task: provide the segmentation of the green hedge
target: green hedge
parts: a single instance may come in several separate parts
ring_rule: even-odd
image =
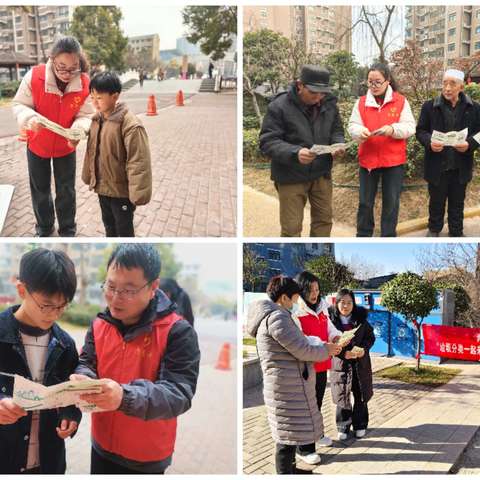
[[[9,81],[11,82],[0,83],[0,98],[5,97],[11,98],[14,97],[17,91],[20,84],[20,81]]]
[[[100,306],[96,305],[85,305],[73,304],[62,314],[61,320],[75,325],[84,326],[89,326],[91,321],[95,318],[98,313],[102,310]]]

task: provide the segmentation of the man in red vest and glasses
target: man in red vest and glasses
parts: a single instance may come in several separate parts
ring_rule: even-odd
[[[158,252],[151,244],[118,244],[108,260],[106,280],[102,287],[108,307],[94,319],[87,333],[78,368],[71,379],[78,380],[87,377],[104,379],[101,393],[81,396],[105,411],[92,414],[92,439],[91,474],[130,474],[151,473],[162,474],[171,463],[175,444],[177,417],[189,409],[195,392],[199,369],[200,353],[196,333],[188,322],[176,313],[176,306],[158,287],[161,264]]]

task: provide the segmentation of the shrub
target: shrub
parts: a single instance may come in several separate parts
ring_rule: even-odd
[[[268,160],[261,154],[259,148],[259,129],[257,128],[255,129],[248,129],[244,130],[243,135],[243,158],[245,163],[249,163],[264,162]]]
[[[101,307],[97,305],[90,305],[92,304],[85,305],[73,304],[62,314],[61,320],[75,325],[84,326],[89,326],[91,321],[94,319],[101,310]]]
[[[7,97],[11,98],[14,97],[17,91],[20,84],[20,81],[9,81],[11,82],[0,83],[0,97]]]

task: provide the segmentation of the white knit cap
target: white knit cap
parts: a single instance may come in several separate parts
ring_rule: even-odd
[[[465,75],[464,74],[462,71],[455,69],[449,69],[445,71],[443,78],[450,77],[448,78],[452,78],[462,81],[460,82],[464,82]]]

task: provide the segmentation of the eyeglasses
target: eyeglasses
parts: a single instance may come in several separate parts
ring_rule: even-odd
[[[60,74],[65,75],[75,76],[81,73],[81,70],[77,68],[73,69],[69,69],[64,67],[59,67],[55,61],[54,59],[53,62],[56,72]]]
[[[31,292],[27,289],[26,289],[30,296],[38,307],[42,313],[49,314],[56,313],[60,313],[69,307],[69,301],[64,304],[59,306],[49,305],[43,305],[39,304]]]
[[[148,282],[141,287],[137,289],[118,289],[106,283],[102,284],[101,288],[104,294],[113,297],[116,293],[119,297],[131,300],[142,290],[152,282]]]
[[[367,85],[370,87],[379,87],[383,85],[387,80],[382,81],[376,80],[378,81],[367,81]]]

